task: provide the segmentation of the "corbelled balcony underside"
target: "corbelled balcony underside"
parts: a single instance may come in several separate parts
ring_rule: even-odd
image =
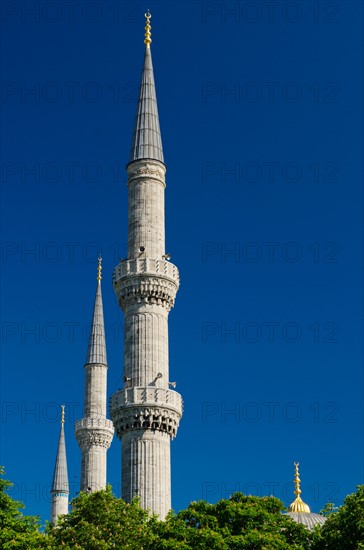
[[[110,402],[110,413],[116,430],[119,437],[131,430],[146,429],[156,430],[168,433],[173,439],[176,435],[183,410],[183,402],[180,394],[172,390],[160,388],[147,388],[133,387],[135,388],[124,389],[119,391],[112,396]]]
[[[175,297],[179,287],[179,271],[175,265],[165,260],[155,260],[146,258],[142,259],[124,260],[115,268],[113,276],[113,284],[115,292],[118,297],[120,307],[125,311],[128,304],[142,303],[147,304],[156,304],[165,307],[169,310],[174,306]]]

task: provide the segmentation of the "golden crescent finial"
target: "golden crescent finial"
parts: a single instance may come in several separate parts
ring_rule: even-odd
[[[299,475],[299,462],[294,462],[295,470],[295,477],[294,482],[295,486],[295,490],[294,492],[297,497],[300,496],[300,495],[302,492],[300,488],[300,480],[301,482]]]
[[[65,422],[65,405],[61,405],[61,424],[64,424]]]
[[[151,43],[152,43],[151,34],[151,26],[150,24],[151,14],[149,10],[149,8],[145,14],[146,22],[145,31],[145,38],[144,43],[145,43],[147,48],[149,48]]]
[[[99,285],[101,284],[101,280],[102,278],[101,274],[102,270],[102,258],[103,257],[99,256],[98,261],[98,268],[97,280]]]

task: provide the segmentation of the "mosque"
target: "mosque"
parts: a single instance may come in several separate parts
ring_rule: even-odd
[[[183,411],[182,396],[175,391],[175,383],[169,381],[168,348],[168,315],[173,306],[179,286],[179,271],[165,251],[164,199],[166,166],[164,160],[151,51],[151,13],[145,13],[145,52],[136,117],[129,160],[126,168],[128,176],[128,258],[120,261],[113,272],[113,287],[125,318],[124,341],[124,388],[112,395],[110,402],[110,421],[107,417],[107,360],[101,284],[102,262],[100,257],[98,265],[95,303],[85,366],[84,417],[75,423],[75,434],[81,450],[81,491],[90,492],[104,488],[106,484],[107,451],[115,433],[122,442],[122,498],[128,502],[138,494],[142,507],[156,513],[163,520],[171,508],[170,443],[176,436]],[[61,427],[51,493],[51,522],[55,524],[59,515],[68,513],[69,490],[64,430],[64,407],[62,407]],[[298,466],[295,462],[295,499],[289,507],[288,516],[310,528],[325,521],[323,516],[311,513],[308,505],[302,502]]]

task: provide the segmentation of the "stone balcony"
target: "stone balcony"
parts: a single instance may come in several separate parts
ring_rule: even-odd
[[[112,421],[104,417],[100,416],[100,417],[83,418],[75,423],[75,429],[76,437],[81,448],[89,448],[95,446],[100,446],[105,448],[109,448],[114,434],[114,427]]]
[[[155,430],[155,429],[166,432],[173,438],[175,437],[183,411],[183,401],[181,395],[173,390],[161,388],[149,387],[134,387],[120,390],[111,397],[110,402],[110,414],[117,432],[120,438],[126,432],[132,430],[149,428]]]
[[[152,406],[156,405],[160,407],[166,407],[174,409],[182,415],[183,407],[183,401],[181,395],[177,392],[173,390],[153,387],[136,387],[132,388],[125,388],[115,393],[110,400],[110,408],[115,409],[138,405],[148,406]]]
[[[112,421],[104,417],[96,417],[84,418],[80,420],[75,422],[75,430],[77,431],[81,429],[105,429],[111,432],[115,431],[114,430]]]
[[[114,269],[113,278],[113,287],[118,298],[120,307],[125,311],[128,305],[139,304],[156,304],[161,305],[169,311],[174,305],[175,299],[179,286],[179,271],[175,265],[166,260],[156,260],[145,258],[137,258],[139,259],[124,260]]]
[[[114,285],[121,279],[128,276],[137,276],[148,275],[168,278],[174,282],[178,289],[180,280],[178,267],[166,260],[157,260],[145,258],[136,258],[138,259],[124,260],[115,267],[113,275],[113,283]]]

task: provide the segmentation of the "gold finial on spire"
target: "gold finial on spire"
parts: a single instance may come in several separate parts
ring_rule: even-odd
[[[310,509],[308,505],[303,502],[300,496],[302,492],[300,488],[300,483],[301,481],[299,475],[299,463],[294,461],[295,471],[294,483],[295,487],[294,494],[296,495],[296,499],[293,501],[289,507],[289,512],[306,513],[310,513]]]
[[[101,276],[102,268],[102,258],[103,257],[99,256],[98,261],[98,269],[97,280],[99,285],[101,284],[102,274]]]
[[[61,424],[63,425],[65,422],[65,405],[61,405]]]
[[[146,22],[145,31],[145,38],[144,43],[145,43],[147,48],[149,48],[151,43],[152,43],[151,34],[151,26],[150,24],[151,14],[149,10],[149,8],[145,14]]]
[[[296,497],[299,497],[302,492],[300,488],[300,483],[301,481],[299,477],[299,471],[298,466],[299,468],[299,463],[297,462],[294,463],[295,469],[295,476],[294,480],[295,488],[294,495],[295,493]]]

